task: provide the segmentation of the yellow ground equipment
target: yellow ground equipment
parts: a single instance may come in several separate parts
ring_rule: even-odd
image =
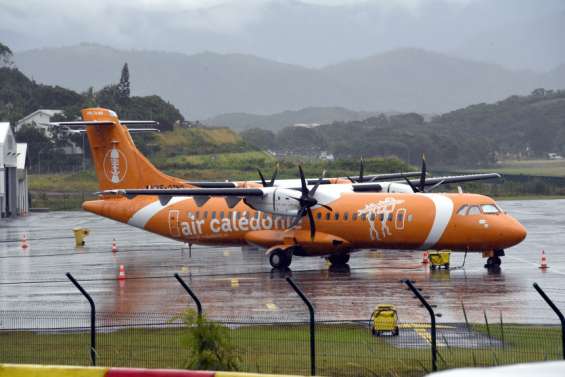
[[[76,247],[80,247],[85,245],[85,237],[88,236],[90,232],[89,230],[90,229],[77,227],[73,229],[74,236],[75,238],[75,243]]]
[[[374,336],[378,336],[386,332],[390,332],[394,336],[399,336],[398,316],[394,305],[385,304],[381,304],[376,307],[371,316],[370,324],[371,328],[371,332]]]
[[[442,267],[446,269],[449,269],[450,261],[450,256],[451,252],[447,250],[442,250],[440,251],[433,251],[429,253],[430,269],[435,270],[437,267],[437,269],[441,269]]]

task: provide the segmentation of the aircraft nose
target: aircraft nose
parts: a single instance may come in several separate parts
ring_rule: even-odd
[[[508,231],[510,240],[511,240],[514,245],[515,245],[521,242],[526,238],[527,232],[526,228],[519,222],[514,220],[514,224],[510,225]]]

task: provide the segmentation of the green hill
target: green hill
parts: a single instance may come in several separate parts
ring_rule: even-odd
[[[499,160],[547,158],[547,153],[565,154],[565,90],[551,91],[536,89],[532,94],[525,96],[514,96],[492,104],[477,104],[435,117],[428,121],[415,113],[373,117],[361,121],[337,122],[312,128],[296,127],[287,127],[275,134],[266,130],[247,130],[241,134],[250,143],[284,153],[294,153],[313,156],[323,150],[333,153],[338,159],[365,156],[396,156],[410,163],[417,164],[423,152],[434,167],[446,168],[479,167],[494,166]]]

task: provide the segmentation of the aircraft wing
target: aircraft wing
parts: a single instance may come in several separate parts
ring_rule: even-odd
[[[380,174],[364,176],[363,182],[370,183],[368,182],[374,183],[379,181],[383,181],[402,178],[403,177],[410,177],[419,176],[421,172],[407,172],[405,173],[392,173]],[[236,182],[227,181],[225,182],[197,181],[187,181],[187,183],[200,188],[234,188],[238,187]],[[300,188],[300,179],[277,179],[274,186],[283,188],[296,189]],[[307,179],[307,185],[315,185],[320,180],[318,178]],[[332,183],[332,178],[324,178],[319,183],[323,185]],[[358,175],[350,177],[355,181],[359,179]],[[252,181],[259,185],[263,182],[260,181]]]
[[[482,173],[480,174],[472,174],[466,175],[448,176],[440,177],[426,178],[424,184],[426,186],[438,186],[443,184],[458,183],[462,183],[474,181],[493,179],[501,179],[502,175],[498,173]],[[418,180],[410,180],[411,183],[416,186],[421,182]],[[397,183],[405,183],[405,181],[400,181]]]

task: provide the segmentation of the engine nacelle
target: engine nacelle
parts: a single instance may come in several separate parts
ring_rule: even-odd
[[[266,193],[261,197],[249,197],[245,199],[245,203],[252,207],[254,210],[285,216],[297,216],[300,206],[298,199],[302,196],[300,192],[295,190],[283,188],[269,187],[262,190]]]
[[[413,193],[413,191],[411,187],[407,184],[391,182],[383,182],[379,184],[382,186],[382,192],[397,193]]]

